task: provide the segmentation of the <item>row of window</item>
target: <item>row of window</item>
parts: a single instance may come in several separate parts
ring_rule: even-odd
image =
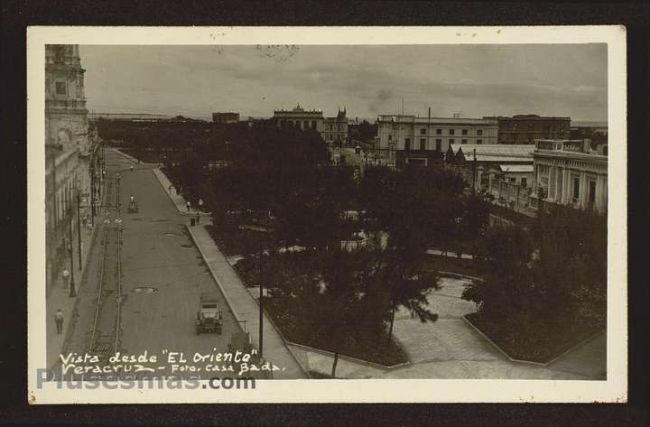
[[[425,128],[420,128],[420,135],[426,135],[427,133],[427,129]],[[476,131],[476,135],[478,136],[482,136],[483,134],[483,129],[477,129]],[[443,129],[435,129],[435,134],[438,135],[442,135],[443,133]],[[467,129],[461,129],[461,135],[465,136],[469,134]],[[455,133],[456,129],[448,129],[448,135],[455,135]]]
[[[294,121],[292,120],[280,120],[280,127],[291,126],[300,128],[301,126],[301,121],[299,120]],[[304,120],[303,122],[302,120],[302,129],[306,129],[310,127],[310,123],[308,120]],[[311,120],[311,129],[316,129],[317,125],[315,120]]]
[[[397,124],[393,124],[392,129],[395,130],[404,130],[404,126],[401,126]],[[419,133],[421,135],[427,135],[427,128],[420,128]],[[443,129],[439,128],[434,130],[436,135],[443,135]],[[461,135],[466,136],[464,135],[469,135],[468,129],[460,129]],[[476,129],[476,136],[483,136],[483,129]],[[455,135],[456,129],[448,129],[448,135]]]
[[[483,143],[483,139],[476,139],[475,142],[477,144],[481,144]],[[468,139],[461,139],[461,143],[463,144],[467,144],[468,143]],[[451,144],[455,143],[455,139],[452,138],[448,140],[450,144]],[[392,134],[388,134],[388,141],[392,141]],[[420,141],[421,144],[426,142],[426,138],[421,138]],[[410,142],[410,138],[405,138],[405,142],[408,141]],[[436,139],[436,142],[441,141],[443,141],[440,139]]]
[[[420,150],[426,150],[426,139],[424,138],[419,139]],[[405,138],[405,150],[407,151],[411,149],[411,142],[410,138]],[[436,139],[435,142],[437,151],[441,151],[442,139]],[[482,144],[484,140],[480,139],[476,139],[476,144]],[[462,144],[467,144],[468,140],[463,138],[461,141]],[[454,144],[456,140],[452,139],[448,139],[450,144]]]

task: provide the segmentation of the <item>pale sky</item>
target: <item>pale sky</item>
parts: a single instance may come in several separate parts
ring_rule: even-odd
[[[607,121],[607,53],[605,44],[583,45],[435,45],[403,46],[192,46],[80,46],[81,62],[86,71],[85,82],[88,109],[95,112],[153,113],[207,118],[216,111],[236,111],[242,116],[271,117],[274,109],[301,107],[322,109],[325,116],[335,115],[338,108],[347,107],[348,117],[375,119],[378,114],[395,114],[401,111],[403,97],[405,113],[426,116],[429,106],[434,117],[451,117],[454,112],[460,112],[462,117],[480,117],[491,115],[533,114],[570,117],[574,120]]]

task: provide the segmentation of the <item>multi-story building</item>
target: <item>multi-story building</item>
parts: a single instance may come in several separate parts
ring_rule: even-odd
[[[337,116],[325,118],[321,110],[304,110],[299,104],[291,110],[274,110],[273,119],[279,127],[283,128],[288,127],[293,127],[305,130],[313,130],[319,133],[324,141],[331,143],[339,142],[339,144],[347,140],[348,132],[348,120],[346,116],[346,110],[338,111]]]
[[[81,66],[78,45],[47,45],[45,52],[45,106],[46,204],[46,237],[48,290],[51,282],[59,270],[67,251],[78,232],[79,216],[85,216],[91,204],[91,163],[94,134],[89,132],[88,113],[84,91],[84,70]]]
[[[570,135],[568,139],[591,139],[592,148],[596,148],[603,144],[607,144],[608,138],[608,126],[607,122],[581,121],[571,121]]]
[[[531,200],[532,207],[538,207],[541,201],[570,206],[575,208],[592,210],[602,213],[607,212],[607,192],[608,160],[606,146],[600,146],[598,151],[593,151],[590,146],[592,142],[588,139],[582,140],[537,140],[533,154],[534,164],[534,183],[533,196]]]
[[[571,118],[567,117],[545,117],[532,114],[528,115],[517,115],[510,117],[499,116],[495,117],[485,117],[483,118],[497,120],[499,128],[498,135],[498,144],[534,144],[535,139],[569,139]]]
[[[324,140],[329,143],[340,145],[348,139],[348,119],[346,116],[346,111],[345,107],[343,111],[338,110],[337,116],[333,117],[328,117],[324,119],[321,135]]]
[[[416,163],[428,165],[433,159],[442,159],[444,155],[452,144],[497,144],[498,126],[497,120],[453,117],[449,118],[419,117],[412,115],[379,115],[377,121],[378,127],[376,153],[380,163],[395,166],[401,163]]]
[[[305,130],[311,129],[320,133],[323,131],[324,116],[321,110],[304,110],[299,104],[291,110],[275,110],[274,112],[273,119],[280,128],[284,128],[293,127]]]
[[[240,117],[239,113],[231,112],[216,112],[212,114],[212,119],[214,123],[223,124],[238,123]]]

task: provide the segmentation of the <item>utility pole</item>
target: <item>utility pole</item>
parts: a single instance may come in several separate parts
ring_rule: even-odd
[[[93,151],[93,156],[91,160],[90,170],[91,180],[90,198],[91,204],[91,224],[94,228],[95,214],[95,192],[96,194],[95,187],[96,184],[95,179],[95,167],[96,157]]]
[[[79,268],[81,272],[82,264],[82,256],[81,237],[81,233],[80,210],[80,191],[77,187],[76,195],[77,209],[77,234],[78,248]]]
[[[72,226],[73,222],[72,215],[72,209],[69,209],[69,231],[68,238],[70,261],[70,288],[69,297],[76,297],[75,283],[74,276],[74,262],[72,236]]]
[[[476,154],[476,150],[474,147],[473,152],[473,161],[472,165],[473,173],[473,187],[472,191],[474,195],[476,191],[476,161],[477,163]]]
[[[263,356],[263,274],[262,260],[263,254],[263,249],[262,240],[260,237],[259,270],[259,288],[260,286],[259,295],[259,353],[261,359]]]
[[[50,153],[52,162],[51,161],[52,167],[52,192],[53,202],[54,226],[54,236],[57,236],[58,220],[59,222],[58,214],[57,199],[56,176],[56,153]]]

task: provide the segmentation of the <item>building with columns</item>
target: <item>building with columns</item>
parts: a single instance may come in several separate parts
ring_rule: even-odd
[[[282,128],[292,127],[304,130],[312,130],[318,132],[324,141],[330,144],[338,143],[339,145],[347,140],[348,134],[348,119],[346,115],[346,109],[338,111],[337,115],[333,117],[324,117],[322,110],[307,110],[298,105],[291,110],[274,110],[273,119],[277,125]]]
[[[530,203],[534,207],[538,207],[544,202],[554,203],[573,207],[579,209],[592,210],[599,213],[607,213],[608,159],[606,145],[600,146],[598,151],[591,150],[591,140],[537,140],[533,154],[534,172],[534,187]]]
[[[88,113],[84,91],[84,70],[81,66],[78,45],[46,45],[45,54],[45,133],[44,138],[46,162],[46,238],[48,291],[51,283],[62,268],[72,245],[76,240],[81,222],[80,218],[86,218],[91,204],[91,154],[95,146],[95,133],[89,130]]]
[[[291,110],[275,110],[274,112],[273,119],[278,127],[283,128],[293,127],[304,130],[313,130],[321,133],[323,130],[324,119],[322,110],[306,110],[298,104],[296,107]]]

